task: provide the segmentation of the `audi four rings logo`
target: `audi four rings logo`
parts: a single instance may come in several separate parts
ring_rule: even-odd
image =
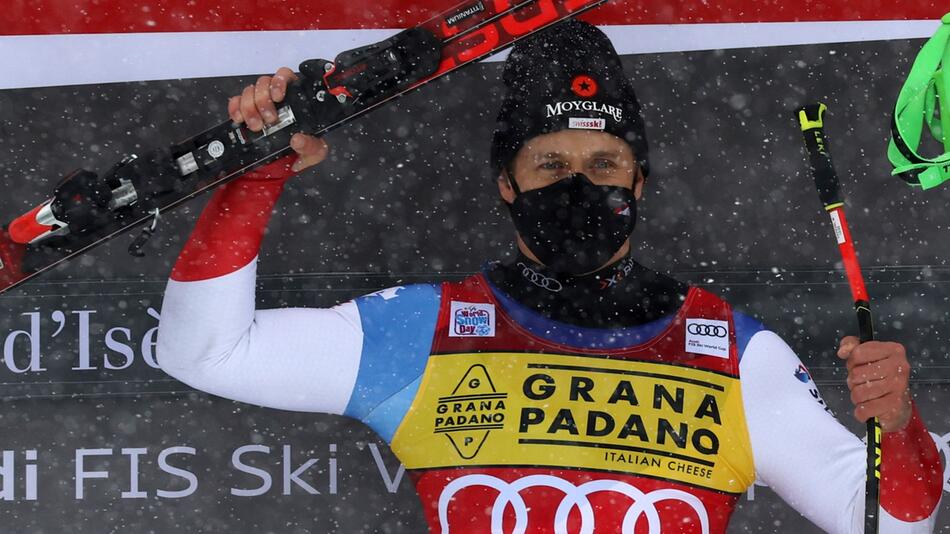
[[[535,285],[552,292],[559,292],[563,289],[563,285],[557,279],[543,275],[532,269],[520,261],[518,264],[522,269],[522,276]]]
[[[662,524],[656,503],[671,500],[684,502],[694,510],[701,526],[701,534],[709,534],[709,517],[704,505],[698,497],[677,489],[660,489],[645,493],[628,483],[609,479],[593,480],[577,486],[566,480],[549,475],[531,475],[509,482],[490,475],[472,474],[455,479],[444,488],[440,496],[438,506],[439,521],[443,533],[449,534],[448,506],[455,494],[466,488],[479,486],[493,489],[499,492],[491,509],[491,534],[508,534],[503,529],[503,515],[510,506],[515,514],[515,524],[509,534],[524,534],[528,528],[528,508],[520,493],[524,489],[540,487],[557,489],[564,494],[556,510],[553,527],[554,534],[567,534],[568,515],[576,507],[581,515],[580,534],[591,534],[595,532],[596,514],[588,498],[591,493],[610,492],[625,496],[632,500],[624,516],[620,533],[633,534],[635,525],[641,516],[646,518],[648,525],[648,534],[661,534]]]
[[[704,336],[717,337],[726,337],[728,333],[728,329],[722,326],[697,323],[692,323],[687,326],[687,332],[691,334]]]

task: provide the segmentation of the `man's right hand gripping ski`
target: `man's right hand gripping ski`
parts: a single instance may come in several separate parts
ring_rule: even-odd
[[[246,265],[257,253],[270,213],[278,198],[286,181],[293,175],[322,161],[328,153],[328,146],[322,139],[297,132],[291,139],[290,144],[295,153],[280,159],[247,174],[217,190],[200,219],[172,274],[173,279],[183,281],[203,280],[226,274]],[[255,83],[244,88],[241,94],[228,99],[228,114],[235,123],[245,123],[250,130],[257,132],[277,122],[276,103],[283,101],[289,84],[298,78],[288,67],[282,67],[272,76],[261,76]]]
[[[342,412],[356,375],[351,363],[325,357],[324,370],[315,376],[314,358],[322,357],[313,351],[334,333],[341,335],[341,345],[351,344],[355,307],[351,303],[328,309],[257,310],[254,305],[257,256],[269,218],[286,182],[291,176],[322,161],[329,151],[326,143],[319,138],[299,133],[290,138],[294,153],[253,171],[217,190],[206,206],[173,269],[165,296],[159,341],[162,369],[185,383],[214,394],[264,406],[289,410]],[[263,76],[227,101],[230,118],[256,132],[277,119],[274,103],[283,101],[288,85],[298,77],[286,66],[271,76]],[[279,338],[255,335],[276,324],[300,326],[294,330],[311,335]],[[328,388],[314,396],[313,384],[325,382],[323,372],[334,372],[335,362],[339,364],[340,392]],[[286,395],[276,396],[261,383],[279,384]],[[260,352],[262,343],[274,357],[264,360],[250,356]],[[199,333],[192,321],[195,317],[215,317],[214,321],[204,321]]]

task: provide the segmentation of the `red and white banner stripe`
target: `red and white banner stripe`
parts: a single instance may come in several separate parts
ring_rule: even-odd
[[[385,38],[401,28],[418,23],[452,4],[443,0],[321,0],[233,0],[226,3],[185,0],[15,0],[0,13],[0,89],[167,79],[229,76],[270,72],[283,65],[294,67],[302,60],[317,57],[332,59],[338,52]],[[929,37],[938,26],[941,13],[934,0],[903,2],[865,1],[837,0],[824,2],[733,0],[725,7],[701,0],[613,0],[584,16],[604,28],[621,54],[651,53],[915,38]]]
[[[380,29],[412,26],[450,7],[461,0],[6,0],[0,14],[0,35],[72,34],[334,29]],[[584,16],[597,25],[614,25],[781,22],[904,20],[937,20],[949,9],[945,0],[672,0],[611,0]],[[514,0],[484,0],[507,4]]]

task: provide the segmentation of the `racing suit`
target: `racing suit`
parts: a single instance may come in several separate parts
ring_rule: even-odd
[[[758,478],[798,511],[827,532],[855,533],[863,531],[865,445],[831,416],[804,366],[780,337],[710,292],[678,284],[627,259],[605,271],[598,283],[604,291],[581,305],[558,295],[565,284],[524,259],[513,265],[489,264],[484,271],[460,282],[393,287],[326,309],[302,308],[259,310],[255,308],[256,257],[266,224],[290,170],[282,159],[216,191],[180,256],[166,290],[158,339],[159,363],[173,377],[212,394],[272,408],[340,414],[361,420],[387,442],[412,476],[432,533],[530,532],[723,533],[740,495]],[[940,457],[915,407],[910,423],[901,431],[883,434],[881,532],[931,532],[942,489]],[[631,314],[597,314],[634,294],[648,294],[647,278],[671,298],[630,305]]]

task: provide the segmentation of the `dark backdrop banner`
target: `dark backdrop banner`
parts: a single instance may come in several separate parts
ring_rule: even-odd
[[[836,4],[800,17],[817,23],[796,23],[789,3],[748,13],[737,3],[719,15],[684,1],[651,12],[617,1],[608,15],[590,15],[613,36],[645,108],[653,165],[634,238],[638,260],[719,293],[781,334],[802,357],[838,418],[858,434],[863,426],[852,419],[843,370],[833,354],[840,335],[856,331],[835,243],[810,181],[791,109],[806,101],[821,100],[829,105],[827,128],[850,207],[849,216],[876,309],[880,336],[905,343],[913,363],[912,390],[945,458],[950,452],[949,267],[947,237],[949,187],[921,193],[890,177],[885,152],[891,107],[910,63],[935,21],[941,15],[934,4],[911,3],[886,17]],[[167,215],[142,260],[126,254],[131,233],[19,289],[0,296],[0,532],[420,532],[424,528],[418,500],[395,457],[370,429],[342,417],[277,411],[236,403],[197,392],[161,373],[156,360],[155,338],[165,280],[204,199]],[[472,66],[329,135],[330,160],[295,178],[281,200],[260,257],[259,306],[327,306],[388,286],[424,281],[455,280],[513,252],[512,231],[488,172],[488,143],[501,92],[498,61]],[[5,69],[0,96],[0,220],[8,220],[42,201],[59,177],[77,166],[102,170],[124,154],[193,134],[226,116],[226,98],[281,62],[256,70],[230,55],[212,67],[186,54],[174,65],[98,61],[134,51],[149,39],[196,50],[268,37],[283,44],[297,32],[345,47],[366,43],[379,33],[407,22],[396,1],[379,8],[390,15],[345,26],[343,1],[309,24],[276,15],[272,23],[230,21],[217,28],[208,14],[183,1],[176,11],[140,1],[113,5],[115,18],[96,11],[41,21],[27,2],[13,4],[26,26],[6,25],[0,49],[17,50],[18,69]],[[763,486],[755,486],[742,501],[729,532],[811,532],[817,530]],[[415,5],[416,21],[439,7],[435,1]],[[950,511],[940,511],[938,532],[950,532]],[[297,60],[325,52],[294,51]],[[84,68],[63,69],[71,60]]]

